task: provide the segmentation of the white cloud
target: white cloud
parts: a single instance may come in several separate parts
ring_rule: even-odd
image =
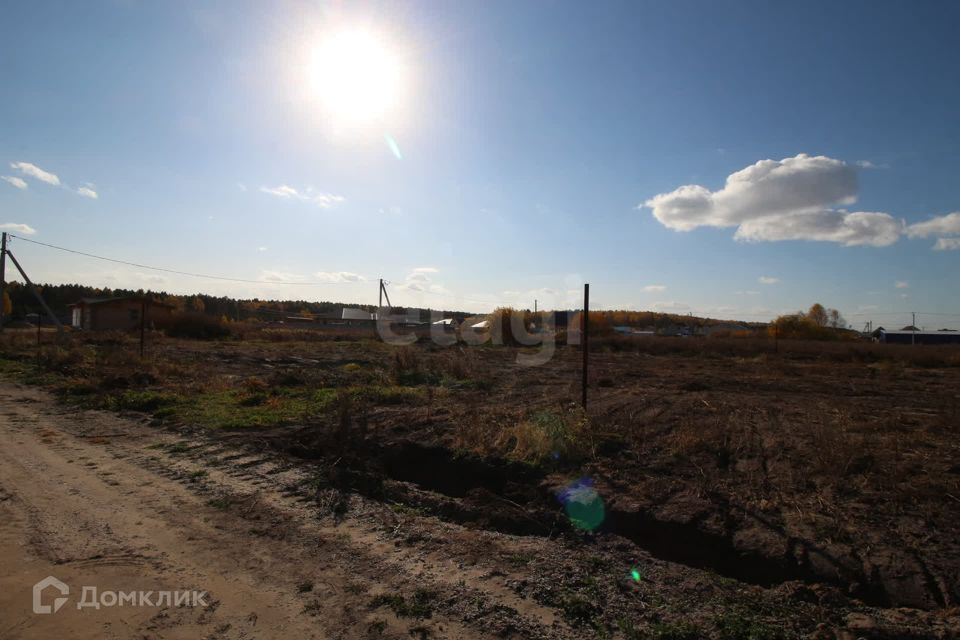
[[[286,185],[281,185],[277,187],[270,187],[262,186],[260,189],[261,192],[284,198],[296,197],[300,194],[295,189]]]
[[[751,290],[747,290],[745,291],[737,291],[736,290],[735,295],[742,295],[753,296],[760,295],[760,291]]]
[[[261,272],[260,276],[258,279],[264,282],[272,282],[276,283],[289,282],[303,282],[305,279],[302,275],[286,272],[271,270],[266,270]]]
[[[829,157],[800,154],[783,160],[763,160],[730,175],[722,189],[714,192],[700,185],[684,185],[668,193],[658,194],[644,203],[660,223],[675,231],[689,231],[701,226],[718,227],[737,227],[735,239],[747,241],[811,240],[842,243],[846,245],[886,246],[897,241],[901,231],[901,225],[889,214],[876,212],[851,212],[834,207],[852,204],[857,200],[857,167]]]
[[[779,283],[780,279],[776,277],[765,276],[761,276],[758,278],[758,282],[765,285],[771,285]]]
[[[314,204],[322,208],[329,208],[344,201],[344,197],[330,193],[322,192],[316,190],[312,187],[308,187],[305,191],[301,192],[290,186],[285,184],[275,187],[260,186],[260,191],[271,195],[285,199],[293,199]]]
[[[675,301],[659,301],[652,303],[651,308],[656,311],[664,313],[686,313],[691,311],[691,307],[688,305],[683,303],[679,303]]]
[[[325,282],[336,283],[361,282],[365,282],[366,278],[358,274],[344,271],[338,272],[319,272],[314,275],[320,281]]]
[[[87,185],[89,186],[84,186],[77,189],[77,193],[82,196],[93,199],[98,199],[98,195],[96,191],[91,187],[94,185]]]
[[[882,164],[875,163],[869,160],[859,160],[854,163],[859,167],[866,169],[884,169],[889,168],[889,165],[880,163]]]
[[[52,173],[46,171],[31,163],[21,161],[11,163],[10,167],[18,170],[25,175],[29,176],[46,183],[57,186],[61,184],[58,176]]]
[[[897,281],[895,284],[895,288],[900,289],[910,288],[909,287],[909,282],[905,281]]]
[[[151,284],[163,284],[167,282],[167,278],[164,277],[157,274],[148,274],[137,272],[136,271],[133,275],[138,279]]]
[[[0,180],[1,179],[7,182],[18,189],[24,190],[28,188],[28,184],[22,178],[14,176],[0,176]]]
[[[643,287],[643,291],[648,293],[663,292],[668,288],[664,285],[660,285],[652,284],[651,285],[647,285]]]
[[[909,237],[913,238],[917,237],[924,238],[932,236],[943,236],[960,235],[960,212],[954,212],[946,215],[932,218],[926,221],[909,225],[906,230]]]
[[[36,233],[35,229],[26,224],[16,223],[0,223],[0,231],[17,232],[28,235],[32,235]]]
[[[745,222],[740,225],[734,237],[739,240],[752,241],[773,241],[796,240],[823,241],[842,243],[847,246],[870,246],[879,247],[888,246],[896,242],[901,232],[901,224],[889,214],[880,212],[853,212],[824,210],[819,212],[798,213],[762,218]]]
[[[418,267],[413,269],[413,273],[438,273],[439,269],[432,267]]]
[[[938,238],[933,248],[934,250],[939,251],[960,250],[960,238]]]
[[[260,247],[258,247],[257,250],[259,252],[264,252],[268,251],[268,247],[262,246]]]

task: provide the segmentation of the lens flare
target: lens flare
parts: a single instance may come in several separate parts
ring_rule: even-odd
[[[594,531],[602,524],[605,518],[605,507],[602,499],[593,487],[593,481],[588,478],[582,478],[567,486],[557,497],[563,505],[568,516],[573,526],[578,529],[588,531]]]
[[[395,157],[399,160],[403,159],[399,146],[395,139],[391,135],[386,135],[385,140],[389,148]]]
[[[640,582],[642,578],[642,576],[640,572],[635,568],[631,570],[630,574],[632,578],[635,582]]]

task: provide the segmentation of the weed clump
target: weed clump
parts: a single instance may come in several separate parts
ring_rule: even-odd
[[[556,413],[547,411],[536,412],[532,417],[517,424],[504,435],[508,438],[510,445],[509,457],[521,461],[537,464],[542,463],[549,459],[580,460],[594,456],[596,443],[589,418],[581,409]]]
[[[385,606],[389,607],[398,617],[419,618],[431,618],[433,613],[433,603],[437,596],[436,592],[424,589],[417,589],[409,600],[398,594],[382,594],[375,597],[369,605],[374,608]]]

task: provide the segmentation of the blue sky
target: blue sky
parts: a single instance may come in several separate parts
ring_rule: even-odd
[[[960,6],[952,2],[472,2],[468,3],[18,2],[6,7],[0,27],[0,176],[0,224],[22,237],[134,262],[258,281],[242,284],[196,279],[92,260],[15,240],[12,247],[36,280],[247,296],[376,301],[377,277],[389,279],[393,303],[483,310],[497,303],[573,307],[583,281],[591,282],[594,304],[606,308],[656,309],[759,321],[819,301],[840,309],[852,324],[906,324],[913,309],[924,327],[960,326],[957,277],[960,253],[960,198],[960,45],[955,32]],[[310,61],[339,33],[369,33],[401,72],[387,113],[345,124],[342,119],[368,105],[338,104]],[[334,66],[352,79],[356,60],[339,57]]]

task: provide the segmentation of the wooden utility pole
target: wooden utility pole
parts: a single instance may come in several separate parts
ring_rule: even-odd
[[[588,356],[589,308],[589,284],[584,284],[584,294],[583,311],[581,323],[582,338],[582,406],[585,411],[587,407],[588,368]]]
[[[59,331],[63,330],[62,324],[44,300],[39,291],[29,278],[26,273],[13,254],[8,249],[5,254],[8,255],[35,297],[46,312]]]
[[[2,332],[5,318],[4,298],[5,290],[5,268],[7,237],[7,233],[3,231],[0,241],[0,332]]]
[[[140,358],[142,359],[144,356],[145,330],[145,318],[147,306],[145,298],[141,298],[140,328]]]
[[[379,296],[378,309],[382,308],[383,298],[383,280],[381,277],[379,280]]]

